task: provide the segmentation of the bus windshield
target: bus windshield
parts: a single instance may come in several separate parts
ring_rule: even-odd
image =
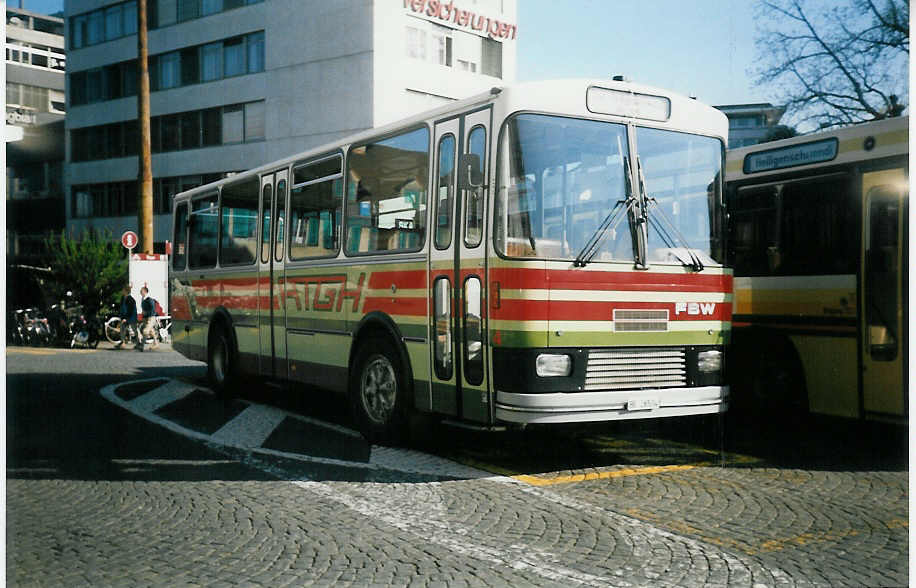
[[[640,168],[643,175],[645,194],[650,201],[648,205],[649,226],[648,243],[648,262],[653,263],[679,262],[684,259],[683,250],[688,247],[705,264],[721,263],[723,257],[721,237],[722,233],[721,182],[722,150],[720,141],[714,138],[662,130],[637,127],[637,138]]]
[[[614,207],[631,193],[629,181],[627,126],[623,124],[535,114],[520,114],[508,120],[501,136],[495,220],[495,246],[501,254],[511,257],[574,260]],[[649,229],[648,261],[658,263],[682,263],[683,256],[676,249],[688,247],[706,263],[721,259],[719,236],[721,144],[717,139],[655,129],[637,128],[638,147],[647,197],[655,200],[649,207],[649,214],[667,218],[662,223],[668,234],[679,233],[674,240],[662,238],[657,229]],[[633,216],[625,214],[607,228],[608,233],[594,256],[595,261],[634,261],[634,240],[631,228]]]

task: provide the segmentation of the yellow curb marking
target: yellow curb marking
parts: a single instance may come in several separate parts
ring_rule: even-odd
[[[590,480],[607,479],[639,475],[647,475],[677,471],[683,471],[712,465],[708,463],[696,463],[698,464],[686,465],[652,466],[601,472],[593,472],[548,478],[544,478],[528,475],[519,475],[511,476],[517,480],[535,486],[543,486],[578,482]]]
[[[7,348],[7,354],[18,354],[41,355],[54,355],[65,352],[70,353],[88,353],[96,350],[93,349],[49,349],[17,348]]]

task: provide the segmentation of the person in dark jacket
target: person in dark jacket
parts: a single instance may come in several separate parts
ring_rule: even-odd
[[[145,339],[149,338],[153,340],[152,347],[156,349],[159,345],[156,335],[156,330],[158,323],[156,318],[155,301],[149,295],[148,287],[144,286],[140,288],[141,298],[141,311],[143,318],[143,322],[140,331],[136,348],[143,352]]]
[[[122,293],[122,298],[120,304],[119,317],[122,319],[120,325],[120,340],[115,347],[118,348],[122,346],[124,342],[128,340],[129,330],[132,329],[136,332],[136,328],[138,320],[136,302],[134,298],[130,293],[130,284],[124,286]]]

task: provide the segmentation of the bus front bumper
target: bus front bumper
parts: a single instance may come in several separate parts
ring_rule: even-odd
[[[638,390],[527,394],[496,391],[495,416],[498,421],[514,423],[551,423],[600,421],[671,417],[721,413],[728,409],[729,386],[706,386],[698,387]]]

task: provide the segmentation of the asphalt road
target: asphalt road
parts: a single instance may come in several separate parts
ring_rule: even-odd
[[[165,349],[150,351],[7,349],[6,581],[11,586],[445,585],[742,586],[903,586],[909,583],[907,452],[900,431],[814,422],[778,427],[732,416],[719,429],[710,419],[560,427],[485,434],[438,426],[411,449],[371,448],[352,432],[342,403],[303,389],[283,390],[255,386],[241,399],[224,404],[203,388],[204,367]]]

